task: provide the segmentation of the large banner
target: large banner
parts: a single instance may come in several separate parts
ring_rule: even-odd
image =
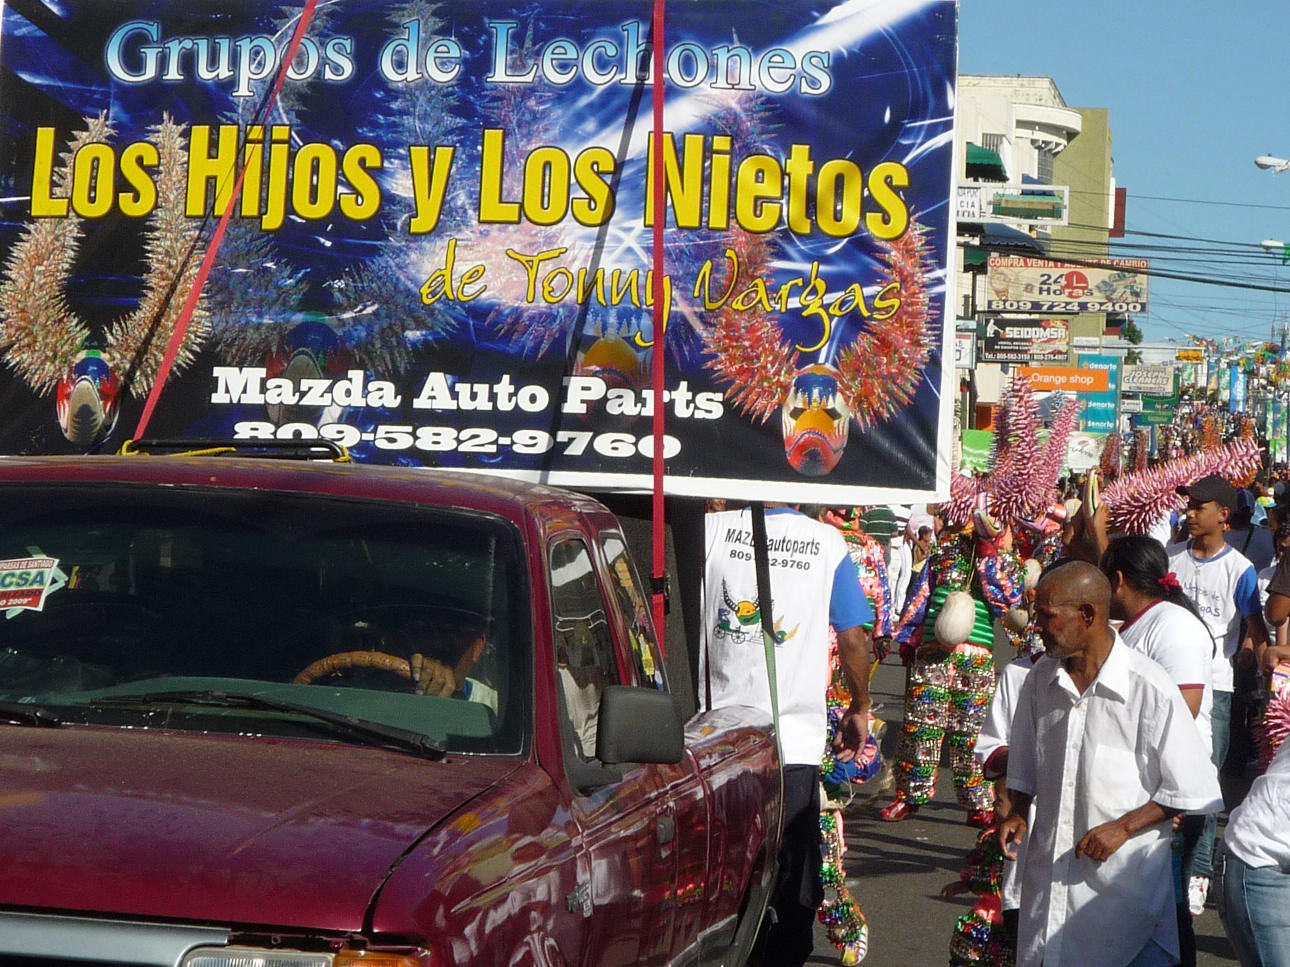
[[[1145,312],[1148,308],[1148,278],[1149,260],[1121,258],[1096,259],[1100,267],[1073,266],[1066,263],[1030,257],[993,255],[989,258],[987,284],[989,295],[985,309],[994,312],[1080,313],[1085,312]]]
[[[1243,413],[1246,409],[1246,396],[1247,382],[1245,368],[1239,363],[1233,363],[1229,368],[1229,384],[1228,407],[1230,412],[1237,413]]]
[[[240,192],[148,436],[337,439],[365,461],[479,470],[585,488],[648,488],[655,404],[666,409],[667,490],[676,494],[861,503],[947,493],[954,376],[946,318],[957,18],[955,0],[849,0],[806,5],[747,0],[669,3],[666,23],[663,143],[652,144],[651,3],[620,0],[273,1],[259,0],[68,0],[57,5],[11,0],[4,5],[0,84],[6,217],[0,239],[1,450],[6,453],[114,450],[133,430],[187,296],[240,178]],[[654,326],[653,198],[661,190],[666,209],[660,332]],[[313,16],[276,101],[268,101],[304,12]],[[655,401],[649,374],[656,351],[666,354],[665,393]],[[659,149],[664,183],[653,183],[651,157]]]

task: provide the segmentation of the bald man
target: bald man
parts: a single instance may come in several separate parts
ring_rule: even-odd
[[[999,838],[1006,855],[1016,858],[1016,845],[1025,840],[1017,967],[1168,967],[1178,962],[1179,951],[1171,857],[1172,817],[1183,812],[1214,812],[1222,806],[1216,771],[1210,761],[1194,753],[1201,741],[1192,717],[1177,688],[1161,667],[1127,646],[1108,622],[1112,591],[1106,577],[1090,563],[1075,560],[1050,569],[1038,584],[1034,615],[1047,651],[1023,684],[1011,730],[1007,777],[1015,812],[1000,825]],[[1032,800],[1035,808],[1032,829],[1026,819]]]

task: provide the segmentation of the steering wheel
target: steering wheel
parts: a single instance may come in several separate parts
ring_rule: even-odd
[[[292,681],[293,684],[310,684],[318,679],[353,668],[372,668],[386,671],[408,680],[413,679],[409,660],[383,652],[369,650],[341,652],[324,657],[312,663],[298,673]]]

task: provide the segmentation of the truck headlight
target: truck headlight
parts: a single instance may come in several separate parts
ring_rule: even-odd
[[[285,950],[274,950],[244,947],[196,947],[185,956],[179,967],[431,967],[428,953],[396,953],[345,948],[334,952],[316,953]]]

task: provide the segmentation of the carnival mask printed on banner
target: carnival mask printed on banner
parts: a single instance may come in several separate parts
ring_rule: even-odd
[[[839,386],[839,372],[831,366],[816,363],[797,372],[782,410],[782,422],[785,451],[790,465],[797,471],[809,476],[825,476],[837,466],[848,440],[850,411]]]
[[[64,437],[77,446],[89,446],[111,434],[117,420],[120,388],[120,383],[114,371],[99,351],[90,349],[82,351],[67,373],[57,384],[56,403],[57,418]]]
[[[298,390],[305,380],[341,379],[354,362],[352,354],[343,346],[337,333],[324,321],[326,317],[319,313],[300,313],[302,320],[285,334],[275,351],[264,361],[267,378],[287,378]],[[339,411],[334,405],[321,410],[317,407],[278,403],[266,403],[266,411],[270,419],[279,425],[291,422],[306,422],[318,425],[339,419]]]
[[[615,414],[606,414],[605,399],[612,390],[630,390],[633,398],[645,383],[646,374],[639,355],[626,340],[616,335],[606,335],[599,338],[583,352],[578,353],[574,368],[574,375],[599,377],[605,384],[605,396],[587,405],[583,417],[584,421],[590,423],[598,419],[619,427],[631,425],[640,413],[630,406]]]

